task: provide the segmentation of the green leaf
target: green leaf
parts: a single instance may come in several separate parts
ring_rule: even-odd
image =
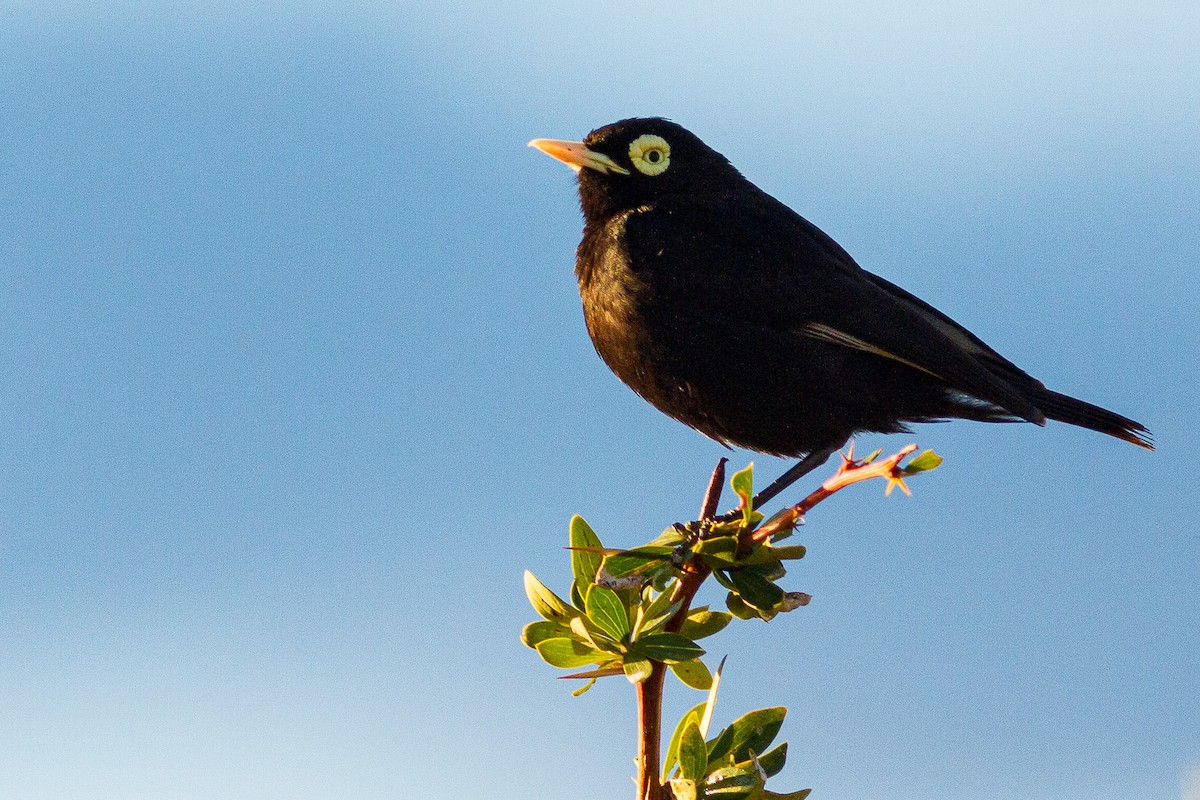
[[[758,757],[758,764],[767,777],[771,777],[779,773],[785,765],[787,752],[787,742],[784,742],[763,755]]]
[[[671,602],[671,592],[661,592],[649,603],[644,602],[640,610],[638,620],[632,635],[634,639],[646,633],[653,632],[668,622],[680,608],[681,602]]]
[[[728,759],[732,751],[734,743],[734,732],[732,727],[726,727],[720,731],[716,737],[707,743],[708,757],[709,764],[713,764]]]
[[[733,561],[738,545],[737,536],[719,536],[698,541],[694,548],[694,552],[707,556],[723,557],[727,560]]]
[[[620,645],[612,640],[596,625],[588,621],[587,617],[576,617],[571,620],[569,630],[575,639],[593,649],[619,654],[622,650]]]
[[[750,463],[743,469],[735,473],[732,477],[730,483],[732,489],[746,508],[751,510],[750,505],[753,493],[753,463]]]
[[[713,763],[726,757],[732,757],[735,762],[748,761],[751,749],[756,753],[764,751],[768,748],[778,732],[786,715],[786,708],[774,707],[751,711],[736,720],[723,730],[709,745],[709,762]]]
[[[736,762],[748,760],[750,751],[757,753],[766,751],[778,733],[786,715],[786,707],[772,707],[749,712],[733,722],[728,728],[733,731],[733,740],[730,752]]]
[[[744,520],[734,520],[712,523],[707,526],[708,534],[706,538],[718,538],[724,536],[738,536],[744,527]]]
[[[943,463],[943,458],[931,450],[926,450],[908,462],[908,464],[901,470],[903,474],[907,476],[929,471],[935,469]]]
[[[770,551],[777,559],[784,560],[795,560],[803,558],[806,554],[806,547],[802,545],[794,545],[792,546],[780,546],[772,547]]]
[[[731,592],[726,596],[726,605],[730,612],[733,616],[743,620],[747,620],[759,617],[758,611],[746,604],[738,594]]]
[[[707,691],[712,685],[712,676],[706,665],[698,659],[674,663],[668,665],[677,678],[687,686],[700,691]]]
[[[603,572],[613,578],[621,578],[652,569],[669,560],[674,551],[672,547],[654,546],[645,546],[606,556],[603,561]]]
[[[689,537],[686,533],[673,526],[667,528],[658,536],[653,540],[647,543],[647,546],[662,546],[669,547],[673,549],[687,541]]]
[[[754,566],[759,574],[766,574],[768,569],[777,571],[782,568],[781,562],[775,553],[773,547],[763,544],[757,544],[751,551],[726,567],[741,568],[748,566]]]
[[[732,618],[729,613],[723,612],[710,611],[706,605],[690,611],[680,631],[681,634],[693,640],[698,640],[715,634],[722,630],[728,625]]]
[[[664,564],[657,570],[649,575],[649,584],[654,590],[660,594],[666,592],[667,588],[676,577],[677,571],[673,564],[664,561]]]
[[[577,581],[573,580],[571,585],[570,600],[571,605],[581,613],[584,613],[586,609],[582,592],[587,590],[587,585],[583,585],[581,591],[581,584]]]
[[[647,658],[666,663],[689,661],[704,655],[705,651],[689,638],[678,633],[660,632],[645,636],[633,643],[631,650]]]
[[[646,680],[650,675],[652,671],[653,665],[650,660],[642,658],[627,658],[623,664],[623,668],[626,676],[630,683],[637,684]]]
[[[786,576],[787,571],[780,560],[773,555],[773,548],[764,546],[757,549],[756,551],[770,557],[764,557],[756,563],[747,564],[744,570],[752,572],[773,582],[777,581]]]
[[[677,724],[669,743],[663,764],[663,771],[662,780],[666,780],[677,761],[680,744],[684,731],[692,720],[698,723],[702,718],[706,705],[702,703],[685,713]]]
[[[747,569],[730,570],[729,576],[730,580],[741,597],[748,605],[763,611],[771,611],[776,609],[783,600],[784,593],[782,589],[770,580],[755,571]]]
[[[624,641],[630,630],[628,615],[624,604],[614,591],[603,586],[592,585],[587,592],[585,601],[586,605],[587,618],[616,641]]]
[[[704,779],[707,772],[707,754],[705,741],[699,731],[697,722],[693,719],[685,728],[680,740],[678,757],[681,777],[695,781],[700,781]]]
[[[566,636],[568,629],[556,622],[548,621],[536,621],[525,626],[521,635],[521,640],[527,647],[536,648],[537,644],[550,638]]]
[[[526,570],[524,574],[524,584],[526,593],[529,600],[536,612],[547,620],[567,622],[579,613],[538,580],[530,571]]]
[[[726,767],[714,771],[709,775],[705,785],[704,798],[715,800],[741,800],[752,797],[755,793],[761,791],[762,781],[756,770],[739,767]]]
[[[566,668],[573,668],[590,664],[597,664],[612,660],[613,655],[596,650],[573,638],[560,637],[547,639],[538,643],[535,648],[543,660],[555,667]]]
[[[594,583],[603,559],[601,553],[575,549],[570,552],[573,577],[579,587],[580,595],[586,594],[587,586]],[[575,514],[570,521],[569,530],[569,543],[572,548],[602,548],[601,541],[595,532],[581,516]]]

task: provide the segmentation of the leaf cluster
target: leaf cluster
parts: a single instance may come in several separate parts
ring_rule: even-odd
[[[634,684],[647,679],[655,661],[666,664],[681,681],[692,688],[707,690],[711,684],[711,674],[700,658],[705,652],[696,641],[716,633],[728,624],[732,615],[699,607],[688,610],[678,630],[666,630],[669,622],[681,611],[682,603],[672,597],[679,570],[670,559],[675,547],[655,544],[649,553],[605,550],[599,538],[582,517],[575,516],[570,525],[572,580],[569,603],[556,594],[529,572],[525,573],[526,594],[542,619],[525,626],[521,640],[552,666],[569,669],[592,665],[595,669],[570,676],[590,679],[577,695],[587,690],[599,676],[623,674]]]
[[[785,591],[777,582],[788,574],[782,562],[804,558],[807,549],[801,545],[781,545],[777,543],[793,535],[798,519],[782,526],[775,523],[786,511],[764,522],[763,515],[752,507],[753,487],[753,464],[732,476],[731,486],[740,499],[741,519],[710,526],[695,547],[696,552],[710,569],[717,582],[727,590],[726,605],[731,614],[741,619],[759,618],[768,621],[780,613],[806,605],[811,598],[805,593]],[[754,534],[760,526],[774,531],[770,536],[759,537]]]
[[[735,618],[768,620],[809,603],[809,594],[787,591],[778,583],[788,574],[783,563],[805,557],[804,546],[780,544],[803,522],[804,504],[785,509],[768,520],[753,507],[753,465],[733,474],[730,484],[741,503],[731,517],[671,526],[647,544],[630,549],[609,549],[581,516],[571,519],[569,537],[572,579],[567,601],[527,571],[525,575],[526,594],[541,619],[525,626],[521,640],[550,665],[565,669],[591,668],[564,677],[588,680],[575,694],[586,692],[601,677],[624,674],[631,683],[644,684],[661,663],[689,687],[709,692],[708,699],[683,716],[670,740],[662,776],[675,800],[805,800],[810,790],[780,795],[765,788],[766,781],[783,768],[787,753],[787,742],[771,747],[787,713],[783,707],[760,709],[743,715],[711,738],[707,738],[721,672],[712,673],[701,659],[706,652],[697,642],[722,630]],[[897,464],[915,445],[872,467],[879,451],[857,462],[848,455],[838,475],[810,497],[816,502],[857,479],[884,477],[907,492],[903,478],[936,468],[942,459],[928,450],[901,469]],[[726,612],[689,606],[695,591],[709,574],[726,590]],[[843,477],[856,469],[854,480]]]
[[[720,672],[718,668],[717,678],[706,702],[696,706],[682,717],[671,738],[663,768],[663,779],[670,787],[675,800],[687,798],[709,798],[713,800],[804,800],[811,790],[781,794],[765,789],[766,780],[780,772],[786,763],[787,741],[771,748],[787,713],[783,706],[752,711],[740,717],[713,737],[706,739],[713,712]]]

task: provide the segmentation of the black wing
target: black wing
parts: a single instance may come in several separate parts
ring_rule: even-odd
[[[633,215],[627,223],[628,243],[653,242],[672,269],[673,275],[657,275],[656,281],[689,281],[689,293],[708,295],[714,312],[751,316],[758,323],[887,357],[939,378],[954,390],[993,404],[1025,420],[1044,425],[1045,417],[1019,385],[1033,380],[953,320],[896,286],[863,270],[832,238],[770,196],[762,194],[752,202],[716,203],[685,199],[662,203]],[[697,293],[698,284],[707,286],[707,293]],[[705,265],[694,269],[679,268],[687,264]]]

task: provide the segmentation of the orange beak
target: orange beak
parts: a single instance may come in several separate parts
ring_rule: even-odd
[[[548,139],[533,139],[529,145],[566,164],[578,173],[583,167],[603,173],[611,172],[624,175],[630,174],[628,170],[620,166],[607,155],[588,149],[582,142]]]

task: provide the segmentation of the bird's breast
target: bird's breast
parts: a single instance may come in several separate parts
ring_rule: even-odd
[[[632,263],[630,251],[625,241],[626,221],[641,208],[614,216],[601,226],[589,226],[579,247],[576,270],[587,328],[597,352],[618,377],[642,395],[653,394],[654,364],[657,360],[655,338],[650,332],[654,321],[655,286],[652,276]]]
[[[609,347],[630,344],[630,326],[636,326],[639,315],[638,304],[647,289],[634,273],[622,240],[625,219],[618,219],[598,230],[586,232],[579,249],[576,269],[587,328],[602,356]]]

